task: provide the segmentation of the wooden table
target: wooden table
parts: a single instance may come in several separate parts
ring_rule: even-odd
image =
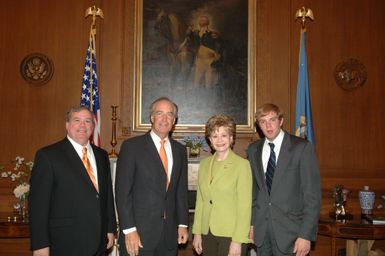
[[[374,225],[363,219],[361,219],[361,216],[354,218],[350,220],[336,220],[328,216],[321,216],[318,227],[318,234],[320,235],[329,236],[331,239],[331,256],[337,255],[336,244],[336,238],[350,239],[377,240],[385,239],[385,225]]]
[[[29,238],[29,226],[27,222],[17,221],[0,220],[0,239],[3,238]]]
[[[14,214],[10,213],[0,213],[0,255],[15,256],[31,256],[29,236],[29,226],[28,222],[23,222],[21,218],[19,217],[14,218]]]

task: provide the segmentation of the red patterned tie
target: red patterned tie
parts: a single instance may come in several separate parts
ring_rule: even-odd
[[[168,162],[167,155],[165,149],[165,145],[164,147],[165,140],[161,140],[160,143],[161,145],[159,154],[165,171],[167,181],[166,182],[166,191],[168,188],[169,183],[168,174]]]
[[[92,182],[96,190],[98,191],[98,186],[95,175],[94,174],[92,167],[87,155],[87,147],[83,147],[82,152],[83,153],[82,158],[83,163]]]

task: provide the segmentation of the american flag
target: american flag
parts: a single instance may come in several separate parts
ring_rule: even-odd
[[[99,95],[97,73],[96,61],[95,40],[95,33],[94,29],[91,29],[88,48],[86,58],[84,69],[82,87],[80,105],[87,107],[94,113],[95,119],[95,127],[93,135],[91,141],[94,145],[99,146],[101,145],[100,132],[100,108]]]

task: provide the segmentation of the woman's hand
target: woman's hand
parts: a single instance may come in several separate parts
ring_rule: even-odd
[[[202,246],[202,239],[201,235],[195,234],[193,240],[193,247],[194,249],[198,255],[202,254],[203,249]]]
[[[233,240],[230,244],[228,256],[240,256],[241,254],[241,243],[233,242]]]

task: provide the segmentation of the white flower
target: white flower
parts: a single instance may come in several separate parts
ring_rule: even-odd
[[[13,192],[15,196],[16,197],[20,199],[25,199],[29,192],[29,177],[32,170],[33,166],[34,163],[32,161],[26,162],[24,157],[18,156],[11,162],[15,164],[14,165],[13,169],[9,170],[5,170],[5,168],[1,166],[0,167],[0,174],[1,172],[0,178],[7,178],[11,180],[13,182],[17,182],[17,184],[13,191]]]
[[[15,188],[13,192],[15,196],[16,197],[20,199],[24,196],[26,196],[28,194],[30,187],[30,185],[26,183],[22,183],[15,187]]]
[[[20,174],[19,173],[15,174],[17,173],[12,173],[10,177],[12,181],[14,181],[19,178],[20,178]]]
[[[27,166],[28,166],[30,170],[32,170],[34,162],[33,164],[33,161],[30,161],[24,164]]]
[[[15,159],[16,163],[20,165],[23,163],[24,159],[24,157],[17,156]]]

